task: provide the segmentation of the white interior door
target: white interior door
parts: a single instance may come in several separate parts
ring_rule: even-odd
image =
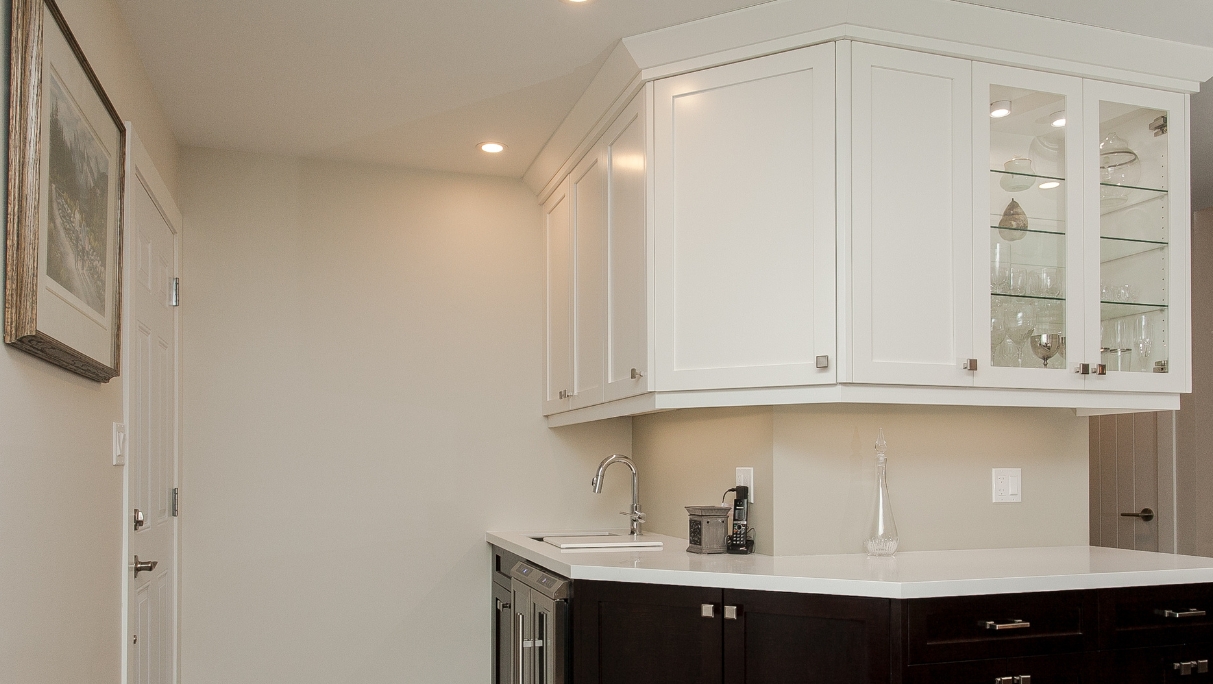
[[[177,277],[180,216],[145,151],[132,133],[125,229],[125,301],[123,329],[123,371],[127,433],[126,514],[127,566],[125,580],[127,638],[125,653],[127,680],[130,684],[171,684],[177,682],[177,529],[174,496],[178,474],[177,310],[173,298],[173,281]],[[148,571],[135,566],[136,556],[140,564],[155,563]]]

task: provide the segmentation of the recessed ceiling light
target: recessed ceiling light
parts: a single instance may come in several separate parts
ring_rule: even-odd
[[[571,4],[584,4],[589,0],[564,0],[564,2]]]
[[[990,104],[990,116],[993,118],[1000,118],[1008,116],[1011,112],[1011,102],[1008,100],[998,100],[1000,101],[995,101]]]
[[[1064,110],[1062,111],[1054,112],[1050,117],[1051,126],[1060,128],[1066,126],[1066,115]]]
[[[1047,181],[1039,184],[1039,189],[1052,189],[1058,187],[1061,183],[1057,181]]]
[[[505,148],[505,145],[497,142],[484,142],[478,145],[479,149],[487,153],[495,154],[503,152]]]

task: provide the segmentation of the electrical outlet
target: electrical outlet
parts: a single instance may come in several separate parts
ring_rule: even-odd
[[[123,423],[113,423],[112,443],[113,465],[118,466],[125,465],[127,441],[126,427]]]
[[[1020,468],[994,468],[992,472],[993,486],[993,503],[1015,503],[1022,502],[1022,476]]]
[[[736,486],[747,486],[749,493],[748,498],[749,503],[754,503],[754,469],[751,467],[738,467],[736,470]]]

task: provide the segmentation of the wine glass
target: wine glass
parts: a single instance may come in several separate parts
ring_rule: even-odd
[[[1023,366],[1023,355],[1022,348],[1033,331],[1035,323],[1035,310],[1031,302],[1024,301],[1012,306],[1008,306],[1004,309],[1003,324],[1008,338],[1015,347],[1015,356],[1013,365]]]
[[[1137,353],[1141,371],[1148,372],[1152,369],[1150,365],[1153,353],[1153,337],[1152,324],[1147,314],[1142,314],[1132,319],[1134,348]]]
[[[1043,361],[1043,367],[1047,368],[1049,360],[1061,352],[1064,345],[1064,337],[1057,333],[1043,333],[1029,336],[1029,342],[1034,355]]]

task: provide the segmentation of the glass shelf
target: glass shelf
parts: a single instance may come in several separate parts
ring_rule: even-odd
[[[1019,176],[1021,177],[1064,182],[1066,178],[1060,177],[1007,171],[995,169],[990,169],[991,173],[1012,176]]]
[[[991,296],[1025,300],[1051,301],[1064,302],[1066,297],[1061,296],[1055,297],[1049,296],[1027,295],[1021,295],[995,292],[991,292]]]
[[[1050,230],[1028,229],[1004,228],[994,225],[990,226],[990,228],[995,231],[1003,231],[1001,230],[1020,232],[1032,234],[1059,236],[1065,236],[1065,233],[1061,231]]]
[[[1100,215],[1106,215],[1125,210],[1147,202],[1164,199],[1169,195],[1168,190],[1106,183],[1100,183]]]
[[[1101,243],[1100,262],[1104,263],[1165,248],[1169,245],[1164,241],[1145,240],[1115,237],[1101,236]]]
[[[1133,303],[1125,302],[1101,301],[1101,320],[1108,320],[1138,314],[1149,313],[1155,311],[1166,311],[1169,305],[1163,304]]]

